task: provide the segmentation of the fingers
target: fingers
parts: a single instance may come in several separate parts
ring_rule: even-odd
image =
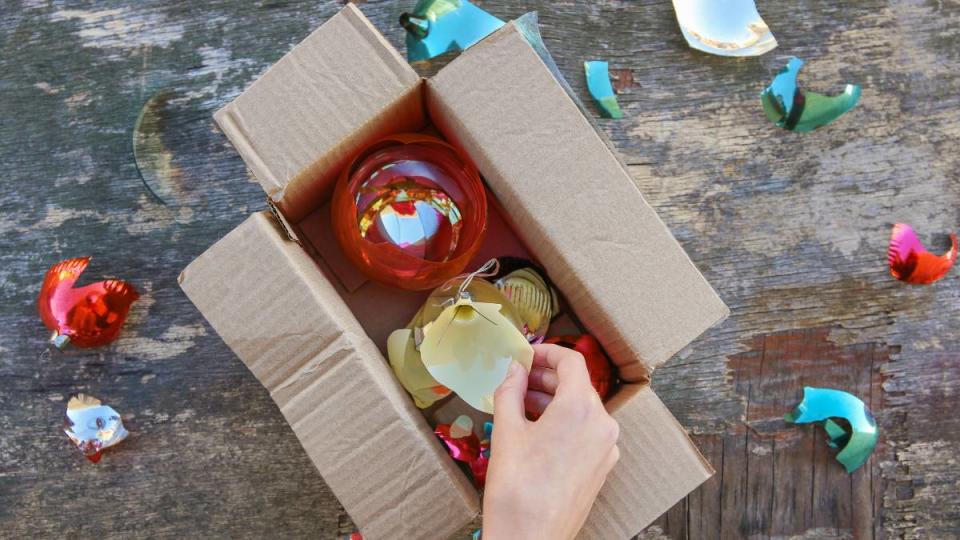
[[[574,350],[551,344],[541,344],[533,346],[535,352],[533,364],[542,368],[552,368],[556,373],[558,378],[557,393],[567,387],[574,389],[591,388],[589,376],[583,356]]]
[[[529,375],[528,391],[534,390],[549,394],[555,394],[559,381],[557,373],[552,369],[538,366],[534,366]]]
[[[524,401],[528,383],[528,374],[525,368],[514,361],[509,367],[505,378],[494,394],[495,425],[499,422],[512,424],[525,421],[524,412]]]
[[[540,417],[551,402],[554,396],[551,394],[535,390],[528,390],[525,396],[525,408],[529,418],[534,419],[534,420]]]

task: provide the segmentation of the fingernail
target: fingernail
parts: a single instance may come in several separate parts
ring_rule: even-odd
[[[517,374],[522,368],[519,363],[514,361],[515,362],[512,362],[508,368],[507,375],[509,376],[513,376]]]

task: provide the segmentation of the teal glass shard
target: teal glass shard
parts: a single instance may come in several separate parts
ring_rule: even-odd
[[[504,25],[504,21],[495,17],[466,0],[419,0],[412,11],[400,15],[400,23],[407,31],[406,43],[408,60],[412,62],[427,60],[448,52],[463,50],[476,43]]]
[[[610,78],[608,66],[608,62],[602,61],[586,61],[584,64],[586,75],[587,86],[590,93],[604,117],[608,118],[619,119],[624,117],[616,98]]]
[[[777,46],[777,42],[757,10],[754,0],[673,0],[676,16],[683,35],[690,47],[711,54],[736,57],[761,55]]]
[[[765,114],[775,125],[791,131],[808,132],[830,123],[855,107],[861,95],[861,88],[857,85],[847,85],[843,93],[835,96],[828,96],[799,89],[797,81],[799,72],[804,62],[800,58],[792,57],[784,68],[776,75],[771,83],[761,94],[761,100]]]
[[[847,392],[831,389],[805,387],[803,399],[795,410],[785,415],[785,420],[790,423],[799,424],[815,422],[823,422],[829,438],[828,444],[832,447],[841,449],[836,458],[845,468],[847,472],[851,473],[863,465],[870,458],[879,438],[879,432],[875,419],[863,401]],[[832,419],[836,418],[846,420],[849,424],[849,430]]]

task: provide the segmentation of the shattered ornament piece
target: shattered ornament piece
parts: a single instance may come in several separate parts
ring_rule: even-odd
[[[559,302],[556,292],[537,271],[532,268],[523,268],[514,271],[496,280],[495,286],[517,311],[523,324],[522,329],[524,334],[531,343],[539,343],[543,340],[549,328],[550,322],[559,312]]]
[[[414,62],[427,60],[447,52],[464,50],[503,26],[504,22],[466,0],[419,0],[412,12],[404,13],[400,16],[400,25],[407,30],[406,42],[408,61]]]
[[[893,228],[889,244],[888,259],[891,275],[897,279],[912,284],[930,284],[942,279],[950,270],[958,257],[958,239],[956,233],[951,233],[951,249],[942,255],[938,255],[928,252],[917,236],[913,228],[906,224],[896,224]]]
[[[588,333],[580,336],[564,336],[549,338],[544,342],[554,344],[580,352],[584,357],[591,382],[603,402],[609,397],[612,388],[616,385],[616,374],[612,363],[604,353],[596,339]]]
[[[489,461],[489,436],[481,442],[473,430],[474,425],[471,418],[465,415],[459,415],[451,425],[441,424],[435,428],[435,433],[444,443],[453,459],[465,463],[470,467],[474,482],[478,489],[483,489],[485,482],[485,476]],[[486,434],[487,424],[492,429],[492,422],[486,422],[484,428]]]
[[[828,124],[854,108],[859,100],[862,91],[858,85],[846,85],[844,92],[835,96],[828,96],[800,89],[797,82],[799,72],[804,63],[800,58],[792,57],[781,71],[776,75],[771,83],[761,94],[761,100],[766,116],[779,127],[796,132],[808,132]]]
[[[423,290],[434,288],[460,273],[479,249],[487,226],[487,204],[486,193],[476,168],[447,143],[434,137],[416,134],[400,134],[387,137],[372,145],[344,169],[337,183],[333,198],[332,226],[346,257],[358,268],[373,279],[404,289]]]
[[[836,458],[845,468],[847,472],[851,473],[862,466],[869,458],[877,443],[879,436],[879,432],[875,419],[862,400],[847,392],[831,389],[804,387],[804,397],[794,411],[785,415],[785,420],[790,423],[799,424],[815,422],[823,422],[829,438],[829,445],[835,448],[842,447]],[[837,423],[834,418],[842,419],[849,423],[849,430]]]
[[[424,367],[419,351],[416,349],[413,330],[406,328],[397,330],[391,333],[387,341],[388,358],[394,372],[401,384],[413,398],[416,406],[423,409],[430,407],[437,401],[446,397],[451,394],[450,390],[436,381]]]
[[[533,349],[520,331],[501,312],[501,305],[490,303],[474,302],[467,298],[462,298],[455,303],[445,308],[426,333],[420,352],[424,366],[437,381],[457,394],[468,404],[478,410],[492,414],[494,410],[493,395],[496,389],[503,381],[510,363],[517,362],[529,372],[532,365]]]
[[[757,10],[754,0],[673,0],[677,20],[685,39],[690,47],[711,54],[730,57],[759,56],[778,46],[776,40]]]
[[[89,264],[90,256],[62,261],[52,266],[46,273],[38,299],[38,308],[40,316],[45,325],[52,333],[50,344],[62,351],[69,343],[82,349],[104,345],[116,339],[126,318],[132,303],[140,297],[134,286],[122,280],[106,280],[79,287],[74,287],[81,274]]]
[[[602,61],[585,61],[584,65],[588,90],[604,117],[614,119],[619,119],[623,118],[623,114],[618,102],[610,79],[608,62]]]
[[[452,280],[434,290],[406,328],[397,330],[390,334],[387,343],[388,358],[396,376],[402,385],[413,398],[416,405],[420,408],[426,408],[451,394],[451,390],[436,381],[424,365],[421,357],[420,348],[433,323],[447,307],[453,304],[464,292],[473,302],[487,302],[501,305],[501,312],[518,330],[523,327],[519,313],[499,290],[492,284],[484,279],[478,277],[462,276]],[[467,277],[471,280],[464,286]]]
[[[64,431],[71,440],[90,461],[95,463],[99,461],[102,456],[102,451],[123,441],[128,435],[119,414],[111,407],[102,404],[100,400],[88,395],[78,394],[70,399],[67,405]]]

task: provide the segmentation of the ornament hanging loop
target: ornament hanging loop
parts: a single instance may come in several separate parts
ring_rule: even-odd
[[[452,305],[463,298],[469,298],[468,288],[473,279],[477,277],[490,277],[496,275],[500,269],[499,259],[491,258],[481,266],[473,272],[462,274],[448,280],[445,284],[440,287],[440,290],[445,290],[451,287],[453,283],[459,280],[463,280],[459,287],[456,295],[443,303],[444,306]]]

